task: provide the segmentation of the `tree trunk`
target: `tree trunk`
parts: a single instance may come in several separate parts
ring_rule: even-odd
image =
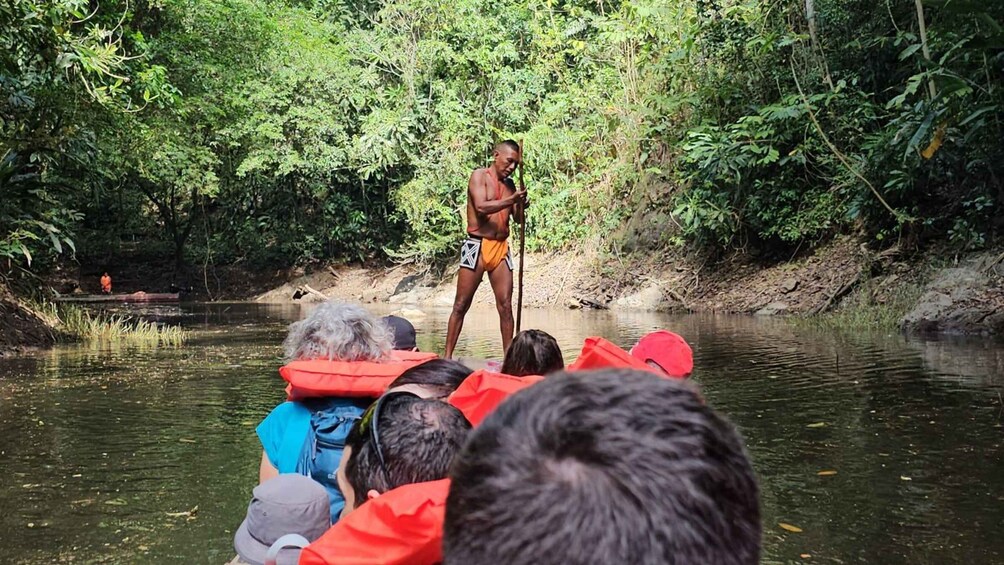
[[[817,53],[820,58],[824,74],[824,78],[830,90],[834,91],[835,89],[823,49],[818,37],[815,12],[814,7],[814,0],[805,0],[806,18],[810,36],[813,51]]]
[[[923,55],[928,62],[932,60],[927,38],[927,33],[926,22],[922,0],[915,0],[921,42]],[[937,95],[937,90],[933,78],[928,80],[929,94],[933,100]]]

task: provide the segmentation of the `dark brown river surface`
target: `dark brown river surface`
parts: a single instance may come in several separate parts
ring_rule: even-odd
[[[764,563],[1004,564],[1004,407],[1004,344],[983,339],[923,341],[885,333],[835,333],[780,320],[714,316],[675,316],[552,309],[527,311],[523,326],[552,332],[571,362],[586,336],[601,335],[626,347],[652,328],[665,327],[682,334],[695,348],[695,379],[711,405],[730,418],[744,435],[761,482],[764,517]],[[193,304],[145,309],[140,314],[190,328],[193,338],[179,349],[69,345],[0,363],[0,563],[223,563],[232,556],[232,533],[244,517],[261,451],[253,428],[284,396],[277,368],[286,325],[302,316],[299,305]],[[471,311],[457,354],[478,359],[499,358],[495,310]],[[427,316],[414,318],[423,350],[442,351],[447,312],[429,310]],[[786,531],[779,523],[796,526],[801,532]]]

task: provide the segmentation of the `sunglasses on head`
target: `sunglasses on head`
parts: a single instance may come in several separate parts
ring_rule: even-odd
[[[360,435],[371,435],[380,468],[389,490],[395,488],[390,476],[380,440],[379,427],[378,423],[383,408],[388,398],[402,396],[406,396],[421,399],[421,397],[413,393],[405,391],[391,392],[383,395],[365,411],[358,423]]]

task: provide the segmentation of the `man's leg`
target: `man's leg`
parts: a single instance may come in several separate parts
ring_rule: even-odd
[[[457,290],[453,307],[448,323],[446,344],[444,358],[452,359],[453,352],[461,332],[465,316],[471,305],[475,293],[483,277],[484,268],[482,263],[478,257],[476,269],[472,270],[464,267],[460,267],[458,277]]]
[[[512,307],[513,273],[504,259],[489,275],[489,279],[495,298],[496,304],[500,319],[500,326],[503,344],[503,357],[508,350],[513,338],[514,325]]]

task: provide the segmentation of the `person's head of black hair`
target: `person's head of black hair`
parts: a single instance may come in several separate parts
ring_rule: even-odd
[[[456,360],[434,359],[418,365],[407,370],[391,383],[387,390],[391,390],[408,385],[414,385],[428,392],[430,397],[444,398],[454,391],[473,371],[469,368]]]
[[[354,507],[360,505],[370,497],[370,491],[381,493],[403,485],[437,480],[447,477],[451,464],[472,426],[457,408],[438,400],[424,399],[409,393],[391,393],[383,399],[381,409],[367,421],[366,415],[354,425],[346,439],[344,477],[353,493],[344,493],[347,505],[351,499]],[[375,441],[374,428],[378,429],[379,447]],[[381,464],[378,448],[384,457]]]
[[[494,151],[498,152],[505,148],[517,153],[517,154],[522,150],[518,142],[512,139],[507,139],[497,143],[494,147]]]
[[[521,160],[521,150],[519,144],[510,139],[495,144],[492,155],[492,165],[501,179],[508,184],[506,180],[518,167]]]
[[[731,424],[707,407],[688,382],[665,379],[642,371],[608,370],[591,372],[560,373],[509,398],[472,433],[453,466],[444,528],[444,564],[492,563],[549,565],[610,564],[694,564],[753,565],[759,562],[761,531],[757,481],[740,437]]]
[[[408,319],[394,315],[389,315],[381,318],[381,321],[391,330],[393,337],[393,346],[394,350],[414,351],[418,350],[415,327]]]
[[[546,332],[534,329],[518,332],[505,356],[501,369],[502,373],[515,376],[538,375],[544,375],[564,369],[564,362],[561,350],[555,338]]]

